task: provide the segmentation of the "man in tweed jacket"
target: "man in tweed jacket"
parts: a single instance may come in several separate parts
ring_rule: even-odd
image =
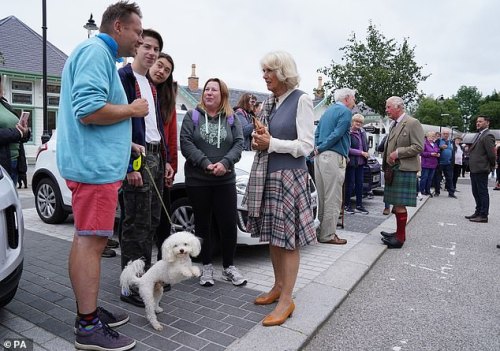
[[[419,154],[423,151],[424,133],[422,126],[418,120],[406,114],[403,99],[397,96],[393,96],[386,100],[386,112],[389,118],[393,120],[386,142],[383,157],[383,166],[384,170],[389,169],[393,171],[393,179],[391,184],[386,183],[384,191],[384,202],[394,205],[394,209],[397,225],[397,231],[394,233],[380,232],[383,236],[382,241],[390,248],[401,248],[405,242],[407,215],[406,206],[416,207],[416,189],[417,173],[421,168]]]

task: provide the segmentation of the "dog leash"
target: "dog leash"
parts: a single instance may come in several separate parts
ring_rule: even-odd
[[[142,158],[145,158],[145,154],[141,154],[139,164],[140,167],[142,163],[142,165],[149,175],[151,183],[152,183],[155,189],[157,195],[161,203],[163,209],[171,226],[170,231],[171,233],[175,233],[175,226],[171,219],[171,218],[159,190],[154,180],[154,178],[149,167],[148,166],[146,162],[142,162]]]

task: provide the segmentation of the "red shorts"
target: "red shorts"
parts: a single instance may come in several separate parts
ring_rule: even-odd
[[[87,236],[96,236],[111,237],[113,234],[115,216],[118,199],[118,191],[123,181],[119,181],[109,184],[92,184],[82,183],[66,180],[66,184],[72,193],[72,207],[76,232],[78,235]]]

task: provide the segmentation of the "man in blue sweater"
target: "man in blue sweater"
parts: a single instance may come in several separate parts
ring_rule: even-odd
[[[57,155],[57,166],[72,193],[72,206],[74,218],[75,232],[69,258],[69,274],[76,300],[78,316],[75,324],[76,336],[75,345],[77,349],[96,350],[129,350],[135,346],[135,340],[120,334],[110,328],[126,323],[129,319],[127,314],[112,314],[97,305],[100,277],[101,255],[113,230],[118,191],[126,172],[131,150],[131,116],[144,117],[148,112],[147,100],[137,99],[129,105],[114,63],[122,56],[133,56],[136,50],[142,43],[141,9],[134,3],[122,1],[108,7],[103,15],[99,34],[79,45],[68,58],[63,70],[58,120]]]
[[[337,224],[342,204],[342,188],[344,181],[347,162],[350,145],[349,131],[352,117],[351,109],[355,106],[355,89],[343,88],[334,92],[335,104],[329,107],[321,117],[315,133],[315,180],[318,192],[319,206],[318,216],[321,223],[318,229],[318,241],[322,243],[341,245],[346,244],[347,240],[339,238],[336,233]]]

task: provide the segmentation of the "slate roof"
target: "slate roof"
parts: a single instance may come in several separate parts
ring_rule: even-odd
[[[0,20],[0,51],[3,56],[3,64],[0,63],[0,70],[6,70],[37,75],[42,75],[43,53],[43,37],[13,15]],[[68,56],[56,47],[47,41],[47,75],[60,77],[65,62]]]
[[[235,89],[230,89],[230,95],[229,97],[231,106],[235,107],[241,95],[248,92],[256,96],[257,101],[263,102],[270,94],[270,92],[266,93],[258,92],[249,90]],[[189,94],[189,98],[193,101],[195,105],[201,100],[202,89],[201,88],[194,91],[190,91],[187,86],[180,86],[179,93],[185,96]],[[323,99],[313,99],[313,106],[317,106],[319,103],[323,102]],[[315,97],[311,96],[313,98]]]
[[[230,89],[230,94],[229,98],[231,107],[235,107],[241,95],[247,92],[252,94],[256,96],[258,101],[264,101],[269,95],[269,93],[253,92],[255,91],[236,89]],[[179,93],[189,94],[190,97],[196,105],[201,99],[202,91],[202,87],[194,91],[189,90],[187,86],[180,86],[180,90]]]

